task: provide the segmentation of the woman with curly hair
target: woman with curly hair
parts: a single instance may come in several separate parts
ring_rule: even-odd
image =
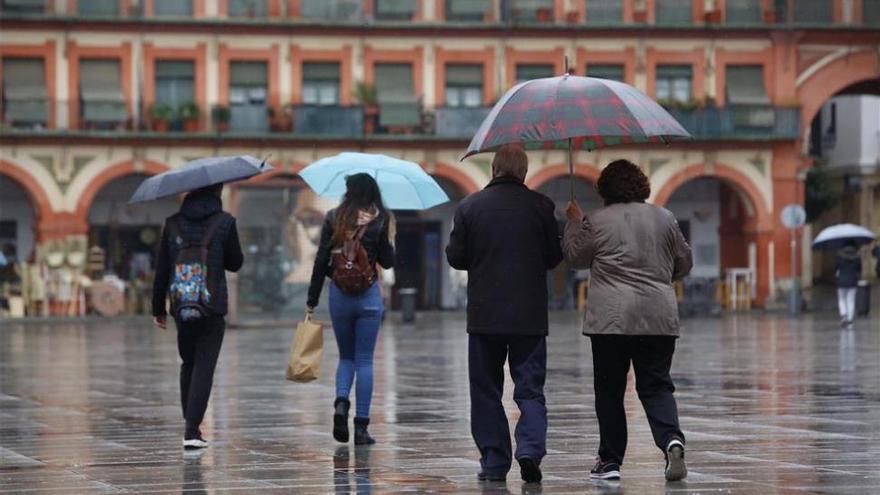
[[[583,333],[591,338],[594,372],[595,406],[601,432],[597,461],[590,474],[593,479],[619,479],[627,442],[627,433],[624,397],[631,362],[635,372],[637,393],[646,413],[656,445],[663,451],[667,459],[665,477],[669,481],[681,480],[687,473],[684,458],[684,435],[680,429],[670,369],[679,327],[677,303],[673,283],[688,274],[692,266],[691,251],[671,213],[665,209],[645,203],[650,195],[649,180],[638,166],[626,160],[616,160],[603,170],[597,184],[598,191],[605,203],[604,207],[585,216],[575,201],[568,205],[563,247],[566,260],[575,268],[591,268],[591,277]]]

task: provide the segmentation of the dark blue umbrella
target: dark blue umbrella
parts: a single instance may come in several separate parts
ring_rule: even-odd
[[[136,190],[129,203],[135,203],[148,201],[192,191],[205,187],[217,184],[245,180],[256,175],[272,170],[271,166],[264,161],[250,156],[223,156],[203,158],[192,161],[179,168],[146,179]]]

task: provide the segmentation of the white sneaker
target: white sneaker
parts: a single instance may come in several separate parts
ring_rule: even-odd
[[[183,445],[184,449],[189,450],[204,449],[208,447],[209,443],[200,437],[192,439],[183,439]]]
[[[679,440],[676,439],[669,442],[666,451],[666,462],[665,477],[667,481],[679,481],[683,479],[687,476],[687,470],[684,458],[684,444]]]

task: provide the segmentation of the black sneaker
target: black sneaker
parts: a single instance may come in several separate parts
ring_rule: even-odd
[[[539,462],[529,458],[521,458],[517,460],[520,466],[522,480],[527,483],[540,483],[542,480],[542,474]]]
[[[666,460],[665,477],[667,481],[679,481],[683,479],[687,476],[687,470],[684,458],[684,445],[681,441],[676,439],[671,441],[667,447]]]
[[[598,458],[595,465],[590,472],[590,478],[596,480],[620,480],[620,468],[619,464],[612,462],[605,462]]]
[[[500,473],[491,473],[480,471],[477,476],[478,481],[485,482],[506,482],[506,474]]]
[[[183,446],[185,450],[198,450],[207,448],[210,445],[207,441],[203,439],[200,430],[196,434],[183,440]]]

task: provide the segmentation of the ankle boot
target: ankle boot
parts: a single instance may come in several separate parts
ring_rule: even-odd
[[[362,418],[354,417],[354,424],[355,429],[354,434],[354,439],[355,445],[371,445],[376,443],[375,439],[370,436],[367,430],[370,421],[369,418]]]
[[[336,441],[343,443],[347,443],[349,440],[348,418],[350,406],[350,400],[343,398],[337,398],[334,403],[334,419],[333,436]]]

